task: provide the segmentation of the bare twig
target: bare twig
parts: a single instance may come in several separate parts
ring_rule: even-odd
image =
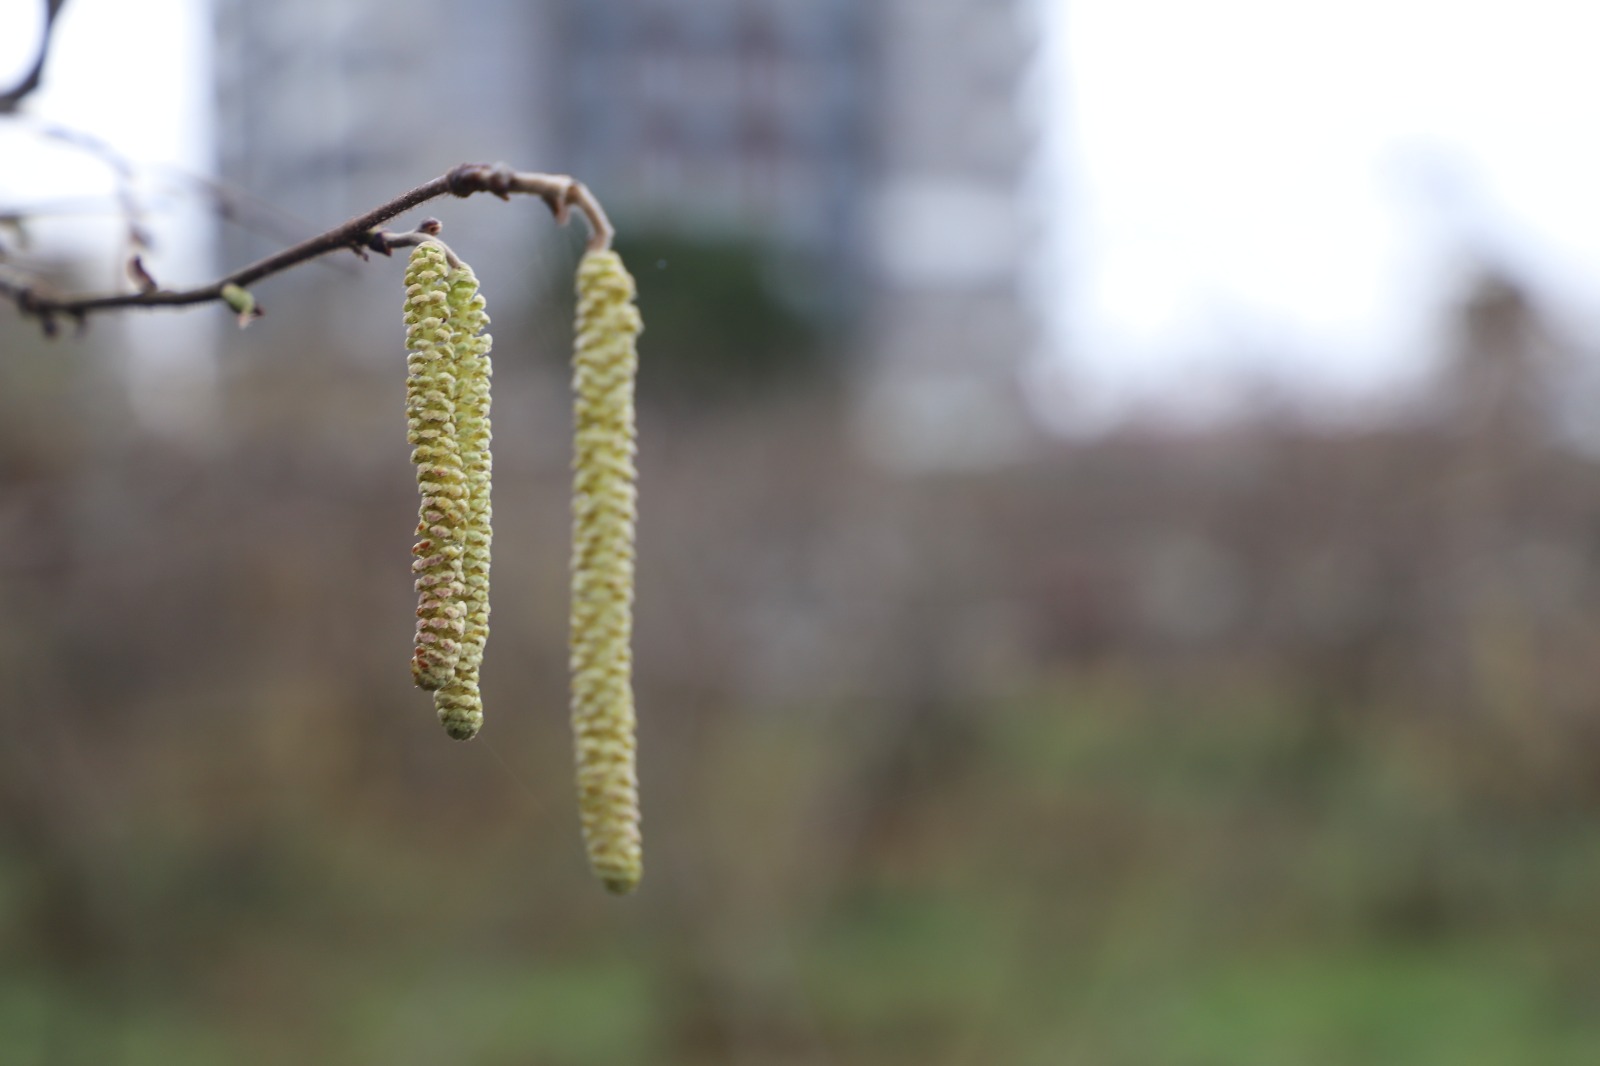
[[[34,92],[40,85],[56,21],[67,0],[45,0],[45,21],[40,37],[34,62],[18,83],[0,94],[0,115],[14,113],[25,98]]]
[[[574,207],[585,217],[591,231],[590,249],[608,248],[614,233],[601,205],[585,186],[569,176],[532,172],[518,172],[503,164],[461,164],[450,171],[332,229],[254,263],[206,285],[185,289],[154,288],[148,291],[68,296],[46,293],[38,287],[0,276],[0,296],[9,297],[23,314],[37,317],[47,333],[54,333],[58,316],[74,319],[81,325],[90,313],[122,308],[180,307],[224,300],[224,288],[244,289],[255,282],[331,252],[348,249],[364,256],[368,250],[386,254],[400,243],[400,236],[379,231],[380,224],[446,193],[464,198],[485,191],[507,200],[513,193],[540,196],[560,223]]]
[[[50,123],[38,125],[38,135],[86,153],[99,161],[112,172],[115,184],[115,200],[124,225],[124,245],[123,256],[127,270],[136,280],[144,268],[134,266],[143,252],[151,250],[152,241],[145,223],[147,212],[137,190],[136,169],[132,161],[100,138],[86,132]]]
[[[144,221],[150,212],[137,193],[140,171],[149,174],[158,170],[166,179],[199,194],[217,217],[259,235],[287,243],[303,236],[313,228],[301,220],[227,183],[171,165],[139,165],[104,140],[90,133],[53,122],[18,119],[42,139],[52,141],[91,156],[111,171],[116,184],[114,197],[117,208],[121,211],[128,234],[126,241],[130,255],[149,248],[151,242]]]
[[[279,243],[288,244],[313,231],[314,227],[301,218],[267,201],[257,198],[233,184],[173,166],[161,166],[160,170],[170,185],[199,196],[217,218],[253,235]],[[332,261],[322,261],[332,267]]]

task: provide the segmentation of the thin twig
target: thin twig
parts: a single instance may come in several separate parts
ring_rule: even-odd
[[[142,265],[136,266],[143,252],[151,250],[152,242],[145,223],[147,212],[138,192],[136,168],[132,161],[102,139],[89,133],[52,123],[37,124],[38,135],[85,153],[98,160],[112,172],[115,185],[115,198],[125,230],[123,256],[127,270],[136,275],[144,270]]]
[[[179,307],[224,300],[223,288],[246,288],[255,282],[331,252],[347,249],[364,255],[367,250],[389,254],[391,238],[377,229],[382,223],[446,193],[462,198],[485,191],[507,200],[514,194],[533,194],[544,200],[558,222],[564,222],[572,207],[585,217],[591,231],[590,249],[608,248],[614,232],[600,203],[584,185],[569,176],[516,171],[503,164],[461,164],[450,171],[332,229],[254,263],[206,285],[185,289],[153,289],[149,291],[67,296],[48,294],[38,287],[0,277],[0,296],[9,297],[23,314],[37,317],[48,334],[54,332],[56,317],[72,318],[81,325],[90,313],[122,308]]]
[[[55,24],[67,0],[46,0],[44,25],[41,33],[34,62],[18,83],[0,94],[0,115],[12,114],[16,111],[24,99],[38,89],[41,83],[43,72],[50,48]]]
[[[301,237],[313,228],[305,222],[225,182],[170,165],[136,164],[108,143],[92,134],[56,123],[17,118],[42,139],[51,140],[92,156],[112,171],[117,183],[116,202],[122,211],[130,233],[130,252],[136,252],[151,243],[141,221],[149,212],[138,200],[135,187],[141,173],[149,174],[159,169],[168,179],[199,193],[218,217],[256,234],[286,243]]]
[[[246,233],[272,241],[286,244],[299,239],[315,228],[303,219],[269,202],[253,196],[233,184],[192,172],[181,167],[163,165],[158,168],[169,184],[203,198],[209,211],[221,220],[238,227]],[[324,261],[330,267],[335,264]]]

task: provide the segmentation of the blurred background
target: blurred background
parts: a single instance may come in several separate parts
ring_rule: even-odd
[[[1456,1066],[1600,1062],[1600,350],[1600,154],[1585,135],[1600,88],[1584,4],[1021,0],[279,1],[0,0],[0,93],[25,77],[58,5],[42,86],[0,117],[0,273],[72,289],[126,288],[130,252],[167,286],[201,281],[332,225],[468,159],[577,174],[612,210],[643,306],[637,650],[647,877],[636,898],[609,899],[585,870],[572,791],[565,679],[570,275],[584,237],[531,202],[437,201],[424,208],[483,279],[496,334],[496,552],[483,736],[451,744],[408,678],[414,491],[404,438],[400,262],[330,258],[260,284],[265,317],[242,333],[222,307],[104,316],[58,340],[0,306],[0,1057],[14,1064],[1037,1064],[1041,1066]]]

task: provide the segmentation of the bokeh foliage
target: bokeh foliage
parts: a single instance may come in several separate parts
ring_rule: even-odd
[[[412,607],[407,569],[416,502],[405,457],[398,357],[364,362],[334,348],[280,351],[281,335],[253,330],[223,361],[218,430],[197,445],[136,424],[108,359],[8,332],[0,365],[0,675],[0,1057],[8,1064],[550,1063],[1083,1063],[1092,1066],[1483,1066],[1588,1063],[1600,1058],[1600,732],[1594,727],[1592,650],[1600,636],[1600,463],[1540,445],[1509,418],[1488,438],[1434,425],[1336,435],[1271,422],[1199,438],[1140,437],[1049,449],[1011,469],[908,480],[858,452],[836,399],[823,391],[645,412],[637,647],[647,875],[637,898],[609,899],[584,869],[572,788],[565,687],[568,454],[565,381],[532,358],[497,363],[495,610],[484,680],[488,724],[471,745],[447,743],[406,671]],[[533,350],[506,328],[496,350]]]

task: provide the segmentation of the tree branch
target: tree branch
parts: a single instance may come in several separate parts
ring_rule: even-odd
[[[590,226],[590,249],[608,248],[614,233],[601,205],[585,186],[569,176],[516,171],[503,164],[464,164],[336,227],[203,286],[177,290],[154,287],[145,291],[71,296],[48,294],[38,287],[0,277],[0,296],[9,297],[23,314],[37,317],[48,335],[55,332],[57,317],[73,318],[81,326],[91,312],[134,307],[178,307],[217,301],[227,302],[223,289],[244,289],[255,282],[336,250],[349,249],[364,257],[368,249],[386,254],[397,244],[378,228],[382,223],[446,193],[464,198],[484,191],[508,200],[512,194],[536,194],[550,208],[558,223],[564,223],[571,208],[576,208]]]
[[[0,115],[13,114],[24,100],[39,87],[49,50],[56,21],[67,0],[45,0],[45,22],[42,30],[34,63],[17,84],[8,90],[0,93]]]

